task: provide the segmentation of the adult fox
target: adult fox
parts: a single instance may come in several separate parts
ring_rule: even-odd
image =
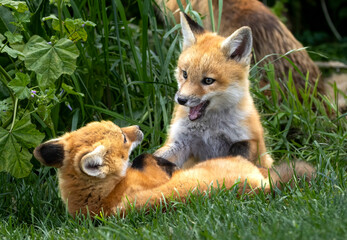
[[[256,60],[259,61],[268,55],[276,54],[276,56],[268,56],[260,65],[261,67],[265,63],[272,62],[275,69],[276,78],[286,79],[288,75],[289,70],[292,70],[292,76],[297,89],[305,89],[305,77],[309,72],[309,81],[313,87],[321,74],[319,69],[309,56],[303,46],[293,35],[283,23],[261,2],[257,0],[223,0],[223,9],[220,27],[219,35],[226,37],[239,28],[243,26],[249,26],[253,34],[253,44]],[[206,29],[211,29],[211,24],[209,14],[208,0],[190,0],[193,9],[205,16],[204,23]],[[176,0],[155,0],[164,13],[164,3],[166,8],[174,12],[177,23],[179,19],[178,11],[179,7]],[[298,71],[294,70],[292,64],[284,58],[278,59],[282,55],[294,49],[302,49],[285,56],[298,67],[302,74],[302,76]],[[218,14],[219,9],[217,0],[213,0],[212,3],[215,22],[218,22]],[[325,94],[325,89],[323,81],[319,81],[317,88],[318,92]],[[260,83],[262,87],[267,84],[266,80],[264,77]],[[182,0],[183,7],[186,7],[186,0]]]
[[[204,29],[186,15],[181,12],[181,22],[183,38],[183,50],[178,60],[176,74],[178,85],[178,90],[175,97],[176,103],[167,140],[163,147],[156,151],[155,155],[169,160],[181,167],[190,157],[198,162],[217,157],[240,155],[254,163],[267,168],[271,167],[273,160],[267,152],[264,140],[263,127],[249,91],[249,82],[248,77],[251,58],[252,44],[252,33],[250,27],[242,27],[226,38],[219,36]]]
[[[262,188],[266,192],[271,191],[270,182],[270,175],[273,185],[281,186],[281,182],[288,183],[293,176],[295,171],[297,177],[307,176],[306,180],[310,180],[315,170],[308,164],[304,162],[298,162],[289,165],[285,162],[274,169],[266,169],[257,166],[240,156],[212,159],[196,165],[192,168],[187,170],[178,170],[176,165],[164,159],[145,154],[138,157],[130,165],[129,158],[132,150],[142,141],[143,135],[138,126],[133,126],[121,128],[109,121],[101,122],[94,122],[73,132],[67,133],[60,137],[46,142],[37,147],[34,152],[35,157],[45,165],[58,168],[59,186],[62,199],[66,205],[70,214],[74,216],[78,213],[96,215],[103,211],[105,215],[117,214],[118,209],[127,210],[128,203],[134,204],[136,208],[141,208],[147,204],[153,206],[160,203],[161,198],[168,199],[172,198],[184,201],[191,192],[202,194],[212,186],[216,187],[223,184],[229,189],[236,183],[240,184],[239,192],[256,192]]]

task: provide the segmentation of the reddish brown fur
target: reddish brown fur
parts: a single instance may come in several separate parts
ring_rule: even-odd
[[[127,196],[117,208],[123,210],[127,209],[128,205],[136,202],[136,208],[141,208],[145,206],[153,206],[158,204],[163,200],[177,199],[175,200],[185,201],[187,196],[192,193],[196,193],[203,194],[209,191],[212,187],[217,188],[223,185],[228,189],[233,188],[236,182],[239,186],[238,193],[257,193],[262,190],[267,193],[271,192],[270,179],[272,183],[272,187],[276,186],[281,189],[283,184],[291,181],[295,173],[298,178],[305,178],[306,181],[310,181],[316,170],[310,165],[304,162],[297,162],[290,165],[283,163],[273,169],[267,169],[258,167],[247,160],[239,156],[237,157],[230,157],[213,159],[200,163],[189,169],[177,171],[168,182],[153,188],[137,192],[131,196]],[[271,178],[268,177],[270,173]]]
[[[294,49],[299,49],[303,47],[301,43],[295,38],[285,25],[281,23],[277,17],[261,2],[257,0],[224,0],[223,5],[223,9],[220,29],[219,33],[223,36],[228,36],[237,29],[243,26],[248,26],[252,29],[254,41],[253,45],[257,62],[269,54],[284,54]],[[314,63],[305,50],[301,50],[287,56],[301,71],[305,76],[309,71],[309,80],[313,87],[321,73],[318,68]],[[272,62],[279,56],[272,56],[265,60],[266,63],[273,62],[277,78],[286,79],[288,75],[289,70],[292,70],[293,79],[297,88],[304,88],[305,80],[291,65],[287,60],[282,59]],[[211,29],[208,4],[208,0],[191,0],[192,8],[205,16],[204,23],[206,29]],[[166,7],[175,14],[176,22],[179,22],[179,16],[178,12],[179,8],[176,0],[157,0],[158,5],[162,8],[162,2],[166,2]],[[215,22],[218,23],[218,0],[213,0],[213,6]],[[321,80],[318,84],[318,92],[323,93],[325,89]],[[268,83],[263,78],[261,84],[263,86]],[[184,7],[186,1],[182,0]]]
[[[257,191],[264,185],[266,191],[270,191],[267,169],[257,167],[242,157],[231,157],[209,160],[199,164],[188,170],[177,170],[171,178],[157,163],[154,157],[147,155],[144,159],[143,168],[139,170],[132,168],[127,168],[125,174],[122,174],[122,170],[129,160],[123,156],[129,154],[130,145],[139,137],[137,127],[120,128],[110,122],[94,122],[74,132],[68,133],[59,138],[44,143],[35,149],[34,153],[36,158],[46,165],[50,165],[50,159],[46,158],[42,151],[43,147],[63,146],[64,156],[59,167],[59,186],[62,198],[68,208],[69,213],[74,216],[78,211],[85,215],[89,212],[93,215],[103,211],[105,215],[117,214],[118,209],[125,211],[128,201],[133,204],[136,199],[136,207],[139,208],[145,205],[147,201],[151,205],[158,204],[162,197],[169,199],[171,196],[183,200],[193,191],[199,190],[201,192],[209,190],[210,186],[224,183],[227,188],[231,188],[236,182],[240,182],[242,188],[247,178],[247,184],[246,192]],[[105,173],[105,177],[94,177],[84,173],[81,169],[85,153],[94,150],[95,146],[100,146],[100,143],[107,146],[103,162],[99,168]],[[288,182],[293,175],[293,168],[280,165],[278,172],[283,180],[270,168],[271,175],[275,182]],[[306,163],[301,163],[295,168],[298,178],[306,174],[309,180],[315,170]],[[126,134],[129,142],[125,143],[121,131]]]
[[[247,113],[241,125],[249,131],[250,154],[249,160],[262,166],[267,168],[271,167],[273,160],[267,151],[264,139],[264,133],[259,114],[255,106],[249,90],[249,81],[248,79],[249,65],[235,61],[230,60],[222,50],[221,52],[221,46],[225,38],[206,31],[204,33],[195,35],[197,42],[188,48],[183,50],[178,60],[176,78],[180,85],[179,92],[185,96],[190,96],[201,97],[211,92],[224,91],[233,84],[240,88],[244,95],[238,104],[235,114],[242,113]],[[174,110],[171,122],[171,126],[179,120],[184,119],[188,117],[187,107],[182,105],[176,104]],[[177,141],[175,132],[171,131],[164,145],[154,154],[160,156],[169,149],[171,144]],[[215,84],[208,86],[202,86],[201,81],[204,77],[208,77],[216,79]],[[183,165],[183,167],[190,167],[193,161],[198,162],[201,160],[191,158],[189,162]],[[168,160],[177,163],[177,155],[173,154]],[[189,77],[185,80],[182,73],[183,70],[189,72]]]
[[[73,215],[80,210],[82,214],[87,214],[87,209],[94,214],[98,214],[102,208],[105,213],[110,213],[111,206],[115,207],[123,195],[144,189],[152,188],[168,181],[169,177],[166,173],[159,168],[151,158],[145,161],[151,166],[146,168],[143,172],[128,167],[128,158],[130,145],[137,139],[137,127],[120,128],[111,122],[104,122],[98,123],[94,122],[74,132],[68,133],[57,139],[51,140],[41,145],[35,149],[34,154],[36,158],[46,165],[50,159],[44,159],[41,155],[40,149],[47,144],[63,145],[64,149],[64,158],[59,169],[59,186],[62,198],[68,207],[69,213]],[[104,166],[102,166],[106,176],[103,178],[93,177],[88,175],[81,170],[81,160],[84,155],[94,150],[96,146],[104,145],[108,150],[104,157]],[[125,144],[122,132],[127,136],[128,141]]]

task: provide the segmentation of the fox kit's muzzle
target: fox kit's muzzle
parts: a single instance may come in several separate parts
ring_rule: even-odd
[[[204,101],[201,99],[197,97],[192,96],[188,96],[188,97],[180,95],[179,91],[178,93],[177,91],[175,98],[177,103],[184,106],[189,107],[189,114],[188,116],[191,121],[194,121],[200,118],[204,115],[206,109],[209,104],[209,101]]]

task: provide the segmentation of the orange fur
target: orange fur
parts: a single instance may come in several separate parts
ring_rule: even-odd
[[[298,41],[281,21],[261,2],[257,0],[223,0],[223,9],[220,29],[219,33],[223,36],[228,36],[237,29],[243,26],[249,26],[252,30],[254,37],[254,43],[253,45],[256,59],[259,61],[267,55],[274,54],[284,54],[292,50],[303,48],[303,45]],[[286,56],[300,69],[304,76],[309,72],[309,81],[313,86],[319,78],[321,74],[318,68],[309,56],[306,50],[297,51]],[[277,78],[286,79],[291,69],[294,82],[297,88],[305,88],[305,78],[300,75],[287,60],[283,59],[275,60],[280,56],[269,56],[261,65],[271,62],[274,64],[275,72]],[[211,29],[211,24],[209,15],[208,0],[190,0],[192,8],[205,16],[204,23],[206,29]],[[164,2],[167,9],[173,12],[177,22],[179,22],[179,16],[178,12],[179,8],[176,0],[155,0],[162,9]],[[215,24],[218,22],[218,0],[212,0]],[[318,92],[324,93],[325,89],[322,80],[318,84]],[[261,86],[267,85],[267,81],[264,77],[261,81]],[[186,7],[186,1],[182,0],[183,6]]]
[[[252,43],[250,28],[241,28],[227,38],[200,29],[190,20],[182,15],[181,23],[184,40],[182,52],[178,59],[176,77],[179,87],[175,100],[180,104],[175,104],[169,135],[163,147],[156,151],[155,155],[165,158],[181,166],[187,166],[186,161],[191,158],[198,162],[211,158],[229,156],[228,148],[239,142],[248,141],[249,151],[245,154],[250,161],[267,168],[271,167],[273,161],[267,151],[264,139],[264,134],[259,115],[249,91],[250,84],[248,79],[249,61]],[[203,116],[189,121],[192,109],[199,103],[210,101]],[[201,149],[216,148],[213,152],[199,156]],[[216,80],[208,86],[201,81],[205,78],[210,78]],[[187,103],[180,103],[179,98],[189,99]],[[236,57],[232,57],[235,52]]]
[[[122,196],[126,194],[130,195],[135,191],[152,188],[168,181],[169,177],[167,173],[156,168],[154,161],[150,167],[146,167],[145,171],[139,171],[128,167],[128,157],[133,143],[142,140],[142,134],[136,126],[124,128],[120,128],[111,122],[103,122],[91,123],[84,127],[74,132],[68,133],[57,139],[51,140],[37,147],[34,152],[35,157],[44,164],[50,166],[54,166],[59,168],[59,186],[62,199],[67,206],[69,213],[73,215],[80,210],[82,214],[86,214],[88,210],[94,214],[98,214],[102,209],[108,215],[112,209],[120,200]],[[105,146],[106,150],[102,155],[103,161],[98,167],[103,176],[91,176],[84,172],[82,167],[84,156],[94,151],[100,145]],[[51,165],[51,163],[57,155],[63,155],[59,160],[60,164]],[[125,144],[123,134],[128,138]]]
[[[217,183],[224,183],[227,188],[232,187],[236,182],[240,182],[242,188],[247,178],[246,192],[256,191],[263,187],[266,191],[270,191],[269,184],[268,169],[259,168],[242,157],[229,157],[210,160],[198,164],[187,170],[176,170],[175,165],[163,159],[159,159],[149,154],[143,155],[136,159],[131,167],[128,166],[128,156],[132,148],[142,140],[142,134],[137,126],[125,128],[120,128],[111,122],[102,121],[91,123],[80,129],[44,143],[37,147],[34,152],[35,157],[45,165],[58,167],[59,186],[62,198],[67,207],[70,214],[74,216],[78,211],[87,216],[88,211],[93,216],[103,211],[106,216],[116,214],[118,210],[125,211],[129,202],[136,203],[136,208],[142,208],[147,202],[151,205],[158,204],[163,197],[167,199],[172,197],[183,200],[192,192],[198,190],[202,193],[212,186],[217,187]],[[278,171],[270,170],[271,178],[280,186],[278,182],[288,182],[293,176],[293,167],[281,164]],[[295,167],[298,178],[306,174],[309,180],[314,172],[313,168],[306,163],[300,162]],[[123,140],[125,135],[127,141]]]
[[[123,198],[122,203],[117,206],[118,209],[124,210],[128,208],[130,204],[135,204],[136,208],[148,207],[157,205],[164,200],[176,200],[185,201],[187,196],[192,193],[199,194],[204,194],[212,188],[217,188],[223,185],[228,189],[233,188],[236,184],[239,188],[237,193],[258,193],[261,189],[266,193],[271,192],[270,180],[273,187],[281,188],[283,183],[287,183],[291,181],[295,173],[298,178],[304,178],[309,182],[316,170],[310,165],[301,161],[291,164],[283,163],[275,168],[267,169],[255,166],[256,165],[239,156],[237,157],[230,157],[213,159],[200,163],[189,169],[176,171],[168,182],[153,188],[137,192],[134,195]]]

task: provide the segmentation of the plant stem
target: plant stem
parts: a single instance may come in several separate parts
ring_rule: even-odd
[[[1,65],[0,68],[0,72],[6,79],[5,79],[1,77],[0,78],[1,81],[8,90],[14,104],[15,100],[15,97],[12,91],[8,86],[8,83],[13,80],[12,79]],[[7,79],[7,81],[5,80]]]
[[[0,64],[0,71],[8,81],[8,82],[5,80],[1,78],[2,82],[7,86],[7,85],[12,79],[5,70],[5,68],[4,70]]]
[[[12,132],[15,122],[16,118],[16,115],[18,103],[18,98],[16,98],[15,101],[14,112],[12,120],[12,122],[9,132]]]
[[[60,34],[61,39],[63,36],[63,27],[62,16],[62,12],[63,0],[59,0],[57,1],[58,15],[59,20]]]

